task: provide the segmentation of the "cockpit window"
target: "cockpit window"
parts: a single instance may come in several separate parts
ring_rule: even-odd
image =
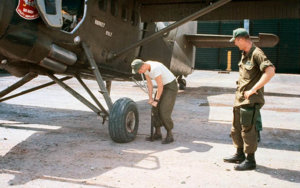
[[[99,9],[103,11],[106,11],[107,9],[107,0],[99,0],[98,3]]]
[[[118,16],[118,0],[111,0],[111,14],[114,16]]]
[[[128,7],[124,5],[122,7],[121,16],[123,21],[127,21],[128,19],[128,12],[129,14]]]
[[[132,11],[131,19],[131,23],[134,27],[135,26],[138,24],[139,19],[139,15],[136,11]]]

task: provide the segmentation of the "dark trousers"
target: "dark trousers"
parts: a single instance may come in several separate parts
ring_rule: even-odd
[[[173,128],[174,124],[172,119],[171,116],[175,103],[178,90],[178,86],[176,80],[175,80],[170,83],[163,86],[163,92],[157,107],[151,107],[153,108],[152,111],[156,112],[153,117],[155,122],[154,126],[157,128],[158,128],[163,125],[167,131],[171,131]]]

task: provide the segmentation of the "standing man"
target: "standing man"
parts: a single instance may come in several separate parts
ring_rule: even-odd
[[[231,131],[231,135],[233,142],[233,144],[237,149],[236,153],[232,156],[224,158],[224,162],[240,163],[233,168],[236,170],[251,170],[256,168],[255,153],[258,143],[258,134],[262,127],[261,124],[260,109],[264,104],[264,91],[263,86],[268,83],[275,74],[275,68],[271,62],[267,58],[261,49],[255,46],[252,42],[247,31],[243,28],[239,28],[233,31],[233,38],[229,41],[234,43],[242,52],[242,57],[239,63],[239,79],[237,82],[237,88],[233,111],[233,122]]]
[[[178,90],[176,79],[172,72],[167,69],[162,63],[154,61],[147,61],[145,62],[139,59],[135,59],[131,64],[133,73],[145,74],[147,82],[149,99],[148,102],[153,108],[157,108],[158,112],[157,116],[160,116],[155,118],[157,123],[155,123],[155,132],[153,136],[153,140],[158,140],[162,139],[161,129],[160,128],[162,123],[167,131],[166,138],[162,142],[162,144],[168,144],[174,141],[172,132],[173,126],[173,121],[171,117],[177,94]],[[153,85],[151,80],[155,80],[157,84],[157,91],[154,98],[152,97],[153,91]],[[151,140],[151,137],[147,137],[146,140]]]

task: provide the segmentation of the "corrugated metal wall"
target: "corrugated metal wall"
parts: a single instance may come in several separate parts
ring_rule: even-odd
[[[292,20],[283,20],[278,23],[278,35],[280,38],[280,42],[278,48],[278,55],[277,72],[296,73],[300,73],[300,19],[296,20],[296,19]]]
[[[228,50],[232,50],[232,69],[234,70],[238,70],[238,68],[237,63],[233,63],[239,61],[240,57],[240,53],[241,54],[237,48],[197,48],[196,51],[196,56],[195,69],[212,70],[225,70],[227,66],[227,54]],[[243,25],[243,21],[208,21],[210,22],[204,21],[199,21],[198,24],[198,33],[205,34],[213,34],[228,35],[232,35],[232,33],[233,29],[244,26]]]
[[[218,54],[219,49],[211,48],[197,48],[196,51],[195,69],[219,69]],[[219,22],[215,21],[217,22],[212,21],[210,22],[205,22],[199,21],[198,24],[198,33],[208,34],[206,33],[213,34],[219,34],[220,26]]]
[[[275,47],[271,48],[261,48],[276,67],[276,72],[281,73],[300,73],[300,19],[281,19],[279,20],[250,20],[250,35],[256,36],[260,33],[271,33],[275,34],[279,36],[280,40],[279,44]],[[241,53],[236,46],[235,48],[223,48],[219,49],[203,48],[198,48],[196,51],[196,56],[195,69],[212,70],[225,70],[227,66],[227,51],[230,50],[232,51],[232,70],[238,70],[237,64],[241,57]],[[243,27],[243,20],[237,21],[216,21],[212,22],[204,21],[198,21],[198,33],[209,34],[213,34],[232,35],[232,30],[239,27]]]

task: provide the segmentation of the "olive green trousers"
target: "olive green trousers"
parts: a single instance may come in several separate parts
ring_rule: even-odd
[[[258,117],[258,113],[260,118],[260,116],[259,109],[256,109],[254,105],[246,105],[248,106],[234,107],[233,110],[233,122],[231,130],[231,135],[233,142],[234,146],[237,148],[243,148],[244,152],[248,154],[250,153],[254,153],[257,149],[258,141],[258,134],[256,124]]]
[[[156,112],[153,118],[155,119],[154,122],[155,120],[154,126],[157,128],[163,126],[164,126],[167,131],[171,131],[173,129],[174,125],[173,121],[171,117],[172,112],[174,107],[177,95],[178,89],[177,81],[175,80],[170,83],[165,85],[164,84],[162,96],[161,95],[160,100],[157,108],[153,107],[152,111],[154,111]]]

